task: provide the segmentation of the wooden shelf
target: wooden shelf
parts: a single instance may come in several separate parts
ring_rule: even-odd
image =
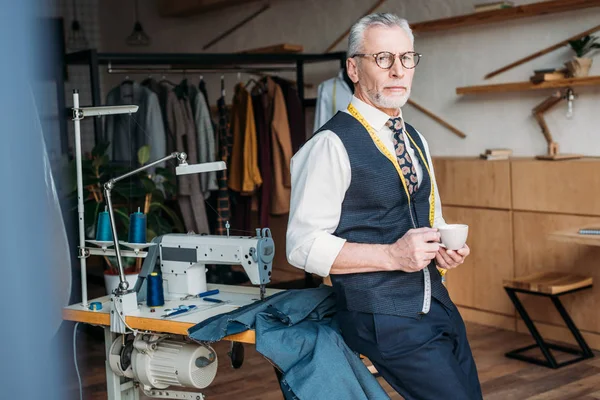
[[[589,77],[571,78],[544,82],[537,84],[532,83],[528,81],[520,82],[507,83],[460,87],[456,88],[456,93],[459,95],[471,94],[492,93],[504,92],[521,91],[535,90],[570,87],[600,85],[600,76],[587,76]]]
[[[411,24],[411,27],[414,32],[431,32],[502,22],[517,19],[570,11],[594,7],[600,7],[600,0],[553,0],[529,4],[505,9],[482,12]]]
[[[596,246],[600,246],[600,235],[583,235],[578,233],[578,229],[572,229],[568,230],[553,232],[549,234],[549,239],[565,242],[574,243],[582,245]]]

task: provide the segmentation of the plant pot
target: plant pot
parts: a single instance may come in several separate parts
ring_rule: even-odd
[[[108,295],[110,295],[116,288],[117,290],[120,280],[118,273],[111,273],[111,271],[105,271],[104,274],[105,287]],[[135,285],[138,277],[138,273],[125,272],[125,276],[126,280],[129,284],[129,289],[132,289]]]
[[[592,63],[592,59],[583,57],[582,58],[576,57],[574,59],[566,63],[565,64],[569,72],[570,76],[575,77],[585,77],[589,75],[589,71],[591,67]]]

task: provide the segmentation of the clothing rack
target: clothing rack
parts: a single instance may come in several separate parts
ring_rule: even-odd
[[[92,106],[102,106],[100,86],[100,66],[106,65],[116,73],[126,73],[126,68],[132,73],[155,73],[162,71],[174,73],[185,72],[242,72],[246,71],[251,73],[266,72],[277,70],[286,71],[295,70],[297,91],[304,109],[315,106],[317,98],[305,98],[304,91],[304,68],[305,64],[333,61],[338,61],[340,68],[344,68],[346,61],[346,52],[334,52],[318,54],[310,53],[101,53],[94,49],[65,54],[64,65],[87,65],[89,69],[91,86]],[[98,143],[102,132],[102,121],[98,118],[94,118],[94,125],[95,142]],[[311,274],[305,272],[304,287],[314,287],[313,279]]]
[[[315,98],[307,99],[304,95],[304,68],[305,64],[333,61],[339,61],[341,69],[345,66],[346,58],[346,52],[316,53],[102,53],[93,49],[66,54],[64,60],[65,65],[87,65],[89,69],[91,86],[92,106],[99,106],[103,104],[100,95],[100,66],[104,65],[123,70],[127,67],[135,66],[141,67],[139,73],[148,71],[153,67],[161,67],[160,71],[166,70],[176,74],[180,71],[192,72],[207,71],[229,71],[239,72],[250,71],[254,73],[272,71],[279,68],[283,70],[295,70],[298,94],[304,108],[313,106],[317,103]],[[102,130],[101,119],[94,119],[95,143],[99,141]]]

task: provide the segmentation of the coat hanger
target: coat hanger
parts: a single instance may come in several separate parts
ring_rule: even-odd
[[[125,79],[122,81],[121,85],[124,86],[122,85],[126,85],[130,84],[133,85],[134,81],[131,79],[130,79],[129,75],[126,75]]]
[[[163,73],[160,83],[166,83],[172,86],[177,86],[177,84],[167,79],[167,75],[164,75]]]

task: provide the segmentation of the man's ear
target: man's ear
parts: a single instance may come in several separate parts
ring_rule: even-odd
[[[346,65],[347,73],[352,82],[355,84],[359,81],[358,74],[357,60],[353,58],[348,58],[346,61]]]

